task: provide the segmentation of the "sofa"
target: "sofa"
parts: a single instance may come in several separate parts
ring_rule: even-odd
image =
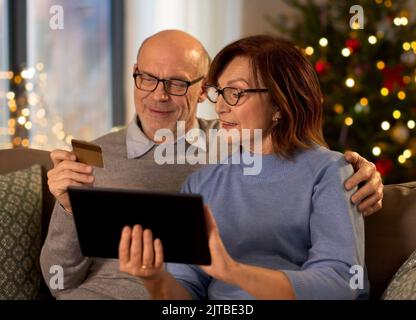
[[[41,193],[42,193],[41,206],[42,207],[40,220],[41,222],[41,230],[39,230],[41,246],[43,243],[47,234],[49,222],[55,201],[55,199],[49,191],[47,181],[47,171],[51,169],[53,165],[49,155],[49,152],[40,150],[20,148],[22,149],[12,149],[0,150],[0,175],[5,174],[30,167],[34,164],[39,164],[41,167],[41,178],[42,182]],[[39,290],[34,297],[36,299],[49,299],[52,297],[42,277],[40,276]],[[0,211],[4,208],[0,208]]]
[[[366,264],[371,288],[370,299],[380,299],[395,273],[403,263],[416,248],[416,181],[402,184],[386,185],[384,191],[383,209],[365,219],[366,255]],[[40,164],[42,168],[42,217],[41,238],[42,244],[46,236],[50,217],[55,200],[48,190],[46,172],[52,167],[49,152],[31,149],[10,149],[8,150],[0,150],[0,175],[6,173],[29,167],[33,164]],[[41,283],[38,298],[51,298],[45,283]]]
[[[384,190],[383,208],[378,212],[370,216],[365,219],[366,263],[371,288],[370,299],[379,299],[387,287],[396,272],[416,248],[416,180],[408,183],[385,185]]]

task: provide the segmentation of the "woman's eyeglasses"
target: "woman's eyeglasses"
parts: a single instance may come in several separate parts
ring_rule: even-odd
[[[225,102],[231,106],[235,106],[239,103],[240,99],[248,93],[255,93],[268,92],[268,89],[241,89],[230,87],[226,87],[222,89],[215,86],[207,85],[209,86],[205,86],[205,91],[206,89],[208,99],[213,103],[217,102],[220,95],[224,98]]]

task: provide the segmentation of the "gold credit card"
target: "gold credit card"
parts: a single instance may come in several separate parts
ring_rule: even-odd
[[[102,168],[104,167],[103,163],[102,150],[100,146],[89,142],[78,140],[73,139],[71,143],[73,148],[73,152],[77,158],[77,161],[88,165]]]

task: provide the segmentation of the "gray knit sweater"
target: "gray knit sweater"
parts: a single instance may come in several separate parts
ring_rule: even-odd
[[[110,259],[89,258],[82,256],[72,215],[68,214],[57,202],[53,212],[46,241],[42,249],[40,261],[43,275],[53,295],[58,299],[149,299],[148,293],[137,278],[120,272],[118,260]],[[105,169],[94,168],[95,181],[94,185],[102,187],[132,188],[147,190],[179,191],[186,177],[202,165],[174,164],[157,165],[154,160],[154,147],[138,158],[128,159],[126,143],[126,129],[116,133],[110,133],[94,141],[102,146]],[[62,266],[64,274],[64,289],[56,289],[54,285],[55,281],[56,269],[50,268],[55,265]],[[218,122],[212,121],[198,120],[199,127],[206,132],[210,129],[218,127]]]

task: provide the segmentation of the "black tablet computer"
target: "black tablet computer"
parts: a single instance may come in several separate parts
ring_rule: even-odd
[[[89,257],[113,258],[117,259],[119,243],[123,227],[127,225],[132,226],[139,224],[144,228],[151,229],[155,238],[159,238],[162,242],[165,262],[207,265],[211,263],[206,226],[203,209],[203,201],[200,195],[191,194],[169,193],[90,187],[70,187],[68,190],[80,246],[83,255]]]

